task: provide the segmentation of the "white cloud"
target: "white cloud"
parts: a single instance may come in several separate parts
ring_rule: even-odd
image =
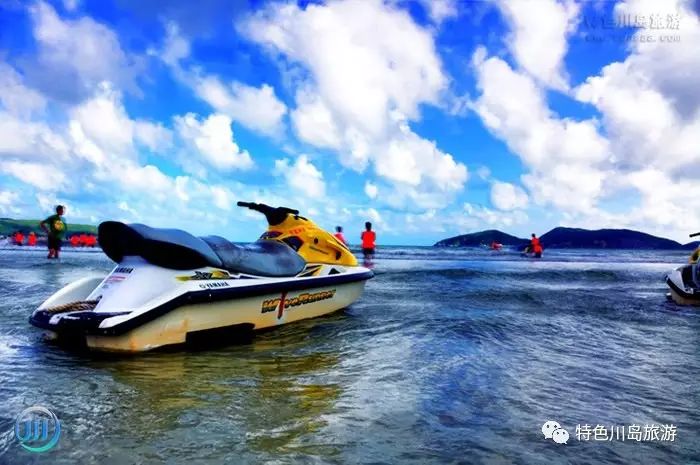
[[[369,207],[371,208],[361,209],[357,210],[356,215],[357,219],[362,223],[367,221],[371,222],[373,227],[372,229],[376,231],[380,228],[382,233],[388,233],[393,231],[394,229],[388,221],[386,221],[382,214],[377,210],[377,209]]]
[[[228,211],[235,196],[230,187],[242,190],[241,184],[230,182],[225,186],[211,182],[204,183],[189,176],[169,176],[156,166],[141,161],[143,148],[158,152],[173,143],[171,131],[160,124],[129,117],[123,105],[120,94],[109,83],[100,85],[91,97],[67,109],[58,107],[50,120],[42,121],[37,118],[46,115],[32,113],[29,119],[0,110],[0,178],[8,176],[21,182],[18,189],[37,198],[37,203],[22,207],[23,211],[50,210],[57,200],[57,194],[77,193],[86,194],[79,208],[71,208],[71,217],[89,221],[108,218],[139,220],[147,217],[151,223],[184,227],[188,225],[197,228],[203,224],[220,226],[228,221],[227,217],[216,214],[216,210]],[[219,157],[234,152],[244,164],[248,154],[237,149],[232,139],[230,120],[223,116],[226,124],[221,124],[222,119],[215,117],[202,121],[195,119],[188,142],[200,147],[210,156]],[[182,211],[184,220],[174,221],[171,213],[176,210]],[[12,200],[12,196],[3,193],[1,201]],[[3,205],[0,210],[9,211]]]
[[[340,116],[362,130],[373,134],[382,133],[390,110],[396,109],[410,117],[418,116],[418,104],[424,102],[437,103],[439,93],[447,84],[430,33],[415,24],[408,13],[391,7],[375,0],[347,0],[324,5],[308,5],[305,10],[290,4],[272,5],[252,18],[244,25],[243,30],[250,38],[308,66],[321,96]]]
[[[456,17],[458,13],[456,0],[419,0],[421,4],[426,10],[431,20],[437,24],[441,24],[445,20]]]
[[[381,211],[381,229],[383,233],[389,231],[397,233],[402,237],[415,234],[419,237],[424,237],[428,234],[440,233],[444,237],[449,234],[462,234],[470,231],[496,228],[508,230],[527,224],[529,220],[527,215],[523,210],[505,211],[494,210],[480,205],[467,203],[456,209],[436,208],[417,213],[400,213],[393,210]],[[363,221],[369,217],[363,209],[357,216],[357,221]]]
[[[155,195],[157,199],[162,200],[164,194],[171,190],[173,182],[171,178],[164,174],[160,169],[153,165],[147,165],[143,166],[127,162],[116,167],[120,173],[121,187],[134,192],[147,193]]]
[[[608,174],[607,168],[612,160],[611,150],[607,139],[599,133],[597,121],[591,119],[580,121],[567,118],[560,119],[549,110],[542,91],[533,79],[515,71],[505,62],[499,58],[485,56],[484,49],[479,49],[474,55],[473,63],[477,73],[478,87],[481,93],[474,103],[474,108],[490,131],[506,142],[510,149],[517,154],[531,171],[522,178],[537,204],[551,203],[562,208],[583,211],[590,209],[603,193],[603,185]],[[517,95],[517,99],[511,97]]]
[[[20,199],[19,195],[15,192],[11,191],[0,191],[0,214],[19,213],[20,210],[15,206],[19,203]]]
[[[469,203],[464,203],[464,214],[477,221],[470,226],[493,227],[499,227],[506,228],[526,223],[529,220],[527,214],[521,210],[516,210],[508,212],[493,210],[482,206]]]
[[[137,156],[137,148],[134,144],[138,142],[154,152],[159,152],[168,149],[172,143],[172,132],[161,124],[143,120],[132,120],[127,114],[121,100],[121,95],[108,82],[104,82],[99,85],[95,95],[69,110],[70,124],[70,135],[79,155],[95,163],[106,162],[113,156],[125,157],[134,160]]]
[[[678,30],[644,31],[657,39],[649,43],[635,42],[629,56],[622,62],[617,62],[607,65],[598,76],[589,77],[584,84],[578,87],[575,94],[579,100],[593,104],[601,113],[612,143],[618,164],[628,169],[642,169],[650,166],[679,175],[699,176],[700,172],[697,168],[700,157],[700,145],[697,141],[700,133],[700,100],[695,83],[688,76],[700,75],[700,55],[687,44],[700,42],[700,22],[697,15],[686,8],[682,2],[650,5],[637,2],[625,2],[617,5],[616,11],[622,14],[634,14],[649,8],[663,17],[679,15],[680,21]],[[675,43],[663,43],[660,38],[664,35],[678,35],[682,41]]]
[[[374,184],[368,181],[365,182],[364,190],[365,194],[371,199],[375,199],[377,197],[378,193],[378,187]]]
[[[288,159],[275,160],[275,172],[279,175],[284,176],[289,187],[298,192],[302,192],[306,197],[320,199],[325,195],[325,183],[323,179],[323,174],[311,163],[306,155],[300,155],[292,165]]]
[[[375,223],[382,223],[382,218],[378,211],[376,209],[372,208],[367,208],[369,209],[363,210],[364,214],[368,216],[371,221]]]
[[[60,131],[55,131],[46,124],[37,120],[42,116],[48,100],[40,93],[26,86],[24,79],[15,69],[4,63],[0,62],[0,158],[20,160],[65,160],[69,155],[69,148]]]
[[[80,5],[81,1],[82,0],[63,0],[63,4],[65,9],[69,11],[73,11],[77,10]]]
[[[182,116],[178,116],[174,119],[177,132],[191,152],[187,153],[190,157],[194,155],[200,156],[216,167],[224,170],[237,169],[248,169],[253,166],[253,162],[247,151],[240,149],[234,140],[230,117],[223,114],[213,114],[201,121],[192,112]]]
[[[573,33],[577,25],[580,6],[572,0],[566,0],[562,2],[555,0],[520,0],[516,1],[498,0],[497,5],[511,26],[511,34],[508,40],[508,46],[518,62],[527,72],[546,85],[562,90],[568,87],[567,78],[563,68],[563,60],[568,48],[568,36]]]
[[[30,7],[33,24],[33,33],[38,45],[38,50],[36,67],[29,68],[31,78],[44,92],[64,99],[75,100],[91,93],[95,86],[105,80],[113,82],[120,88],[134,92],[138,92],[135,79],[139,69],[137,60],[124,52],[114,31],[86,16],[73,20],[63,20],[49,4],[40,2]]]
[[[591,212],[604,193],[604,186],[614,174],[612,171],[584,164],[576,164],[558,163],[553,165],[548,169],[535,171],[522,175],[523,184],[527,187],[536,204],[541,205],[552,205],[566,211],[571,211],[579,213]]]
[[[491,171],[488,167],[484,166],[480,166],[476,171],[476,174],[478,178],[484,181],[488,181],[491,177]]]
[[[231,209],[232,204],[234,203],[230,193],[228,190],[220,186],[215,186],[211,188],[211,192],[213,199],[215,207],[216,206],[220,209],[227,211]]]
[[[436,143],[422,138],[413,132],[405,121],[400,121],[398,129],[385,144],[376,148],[378,155],[375,161],[375,172],[384,178],[415,187],[427,181],[432,185],[443,191],[459,191],[467,180],[468,174],[467,169],[463,164],[456,162],[452,156],[438,149]]]
[[[26,86],[22,77],[15,69],[4,63],[0,62],[0,104],[11,114],[23,117],[27,117],[34,113],[42,111],[46,105],[46,100],[44,96],[35,90]]]
[[[338,149],[342,147],[340,130],[337,126],[333,115],[320,96],[314,93],[302,90],[298,92],[296,98],[297,106],[291,113],[291,118],[297,134],[300,139],[313,145],[319,147]],[[365,163],[366,157],[361,155],[362,161],[359,163]]]
[[[493,206],[500,210],[512,210],[525,208],[528,203],[528,197],[524,190],[517,186],[510,183],[496,181],[492,183],[491,190],[491,202]]]
[[[20,180],[41,190],[50,191],[55,192],[65,187],[66,181],[66,177],[62,172],[44,164],[15,161],[5,161],[0,166],[0,172],[10,175]]]
[[[69,157],[69,146],[59,132],[55,131],[44,123],[24,120],[5,112],[0,112],[0,159],[51,160],[59,161]]]
[[[578,100],[594,105],[601,114],[601,119],[576,120],[558,117],[548,109],[542,86],[562,87],[566,75],[561,60],[567,48],[566,39],[575,20],[568,4],[559,3],[558,40],[552,36],[555,46],[543,56],[533,56],[538,47],[528,47],[518,52],[530,40],[541,40],[555,29],[519,36],[529,26],[520,24],[540,8],[552,8],[551,2],[539,2],[525,15],[516,14],[517,9],[526,7],[527,2],[499,4],[515,29],[510,45],[524,72],[515,71],[501,59],[487,56],[485,49],[478,49],[473,58],[481,94],[469,104],[480,116],[490,131],[507,143],[511,151],[519,156],[528,170],[521,178],[534,204],[555,206],[565,221],[584,227],[627,227],[645,230],[681,240],[700,218],[687,210],[679,200],[698,188],[700,152],[697,136],[700,132],[700,99],[692,82],[684,76],[700,74],[700,56],[685,44],[700,41],[700,22],[684,1],[667,3],[627,1],[616,4],[615,14],[659,14],[662,18],[677,17],[681,20],[677,30],[642,30],[643,34],[654,36],[652,41],[630,41],[630,55],[625,60],[605,66],[598,76],[592,76],[571,92]],[[626,211],[611,213],[603,210],[604,200],[620,201],[616,195],[630,198],[630,206]],[[662,35],[681,36],[681,42],[669,43],[662,41]],[[476,210],[487,222],[491,216],[489,212]],[[517,99],[505,98],[517,94]]]
[[[278,137],[284,133],[284,126],[283,119],[287,112],[287,107],[276,95],[274,89],[269,85],[264,83],[259,87],[250,86],[237,81],[225,83],[217,76],[204,73],[200,68],[186,68],[180,62],[190,55],[190,42],[180,35],[178,27],[175,23],[167,23],[166,28],[166,36],[161,50],[151,50],[149,54],[157,56],[172,69],[176,78],[191,88],[197,97],[207,103],[217,112],[227,115],[233,120],[256,132],[270,136]]]
[[[627,1],[616,4],[615,15],[641,15],[658,14],[664,22],[669,18],[679,18],[678,29],[646,29],[640,32],[653,39],[647,42],[631,41],[630,54],[624,61],[612,63],[604,67],[599,75],[590,77],[574,91],[577,99],[593,104],[601,114],[614,156],[612,188],[622,192],[631,187],[639,193],[641,205],[624,213],[625,220],[630,225],[683,240],[700,220],[697,213],[687,207],[682,199],[698,189],[700,176],[700,146],[698,136],[700,132],[700,98],[694,81],[687,76],[700,75],[700,56],[690,44],[700,42],[700,22],[697,14],[690,9],[687,2],[651,2]],[[679,36],[680,42],[663,42],[662,36]],[[591,182],[584,173],[580,183]]]
[[[180,35],[179,28],[176,23],[171,22],[166,25],[166,35],[162,49],[160,52],[152,51],[151,54],[157,54],[164,63],[171,66],[178,66],[180,61],[190,55],[190,43]]]
[[[138,120],[133,123],[134,133],[134,138],[153,152],[163,152],[171,147],[173,140],[172,132],[163,125],[159,123],[155,123],[142,120]]]
[[[228,85],[224,85],[217,77],[209,76],[200,78],[192,78],[195,80],[194,89],[198,97],[210,104],[216,111],[228,115],[234,120],[252,130],[268,135],[276,136],[281,134],[283,130],[282,120],[287,110],[286,106],[278,99],[272,87],[264,83],[258,88],[233,81]]]
[[[109,83],[102,82],[98,93],[92,98],[71,109],[70,113],[71,119],[79,124],[83,132],[101,148],[106,151],[121,154],[130,153],[133,147],[133,125],[122,105],[119,93],[113,89]]]
[[[134,209],[130,207],[128,203],[126,201],[122,201],[118,203],[117,207],[118,209],[127,213],[133,218],[140,218],[140,216],[138,212]]]
[[[392,182],[402,194],[393,197],[397,200],[410,198],[405,191],[413,189],[415,195],[442,193],[443,203],[462,188],[467,178],[466,167],[438,149],[435,143],[424,139],[410,129],[409,121],[419,118],[421,104],[437,104],[448,83],[430,31],[419,27],[407,12],[377,0],[347,0],[321,5],[311,4],[303,8],[290,4],[272,4],[249,19],[238,28],[250,38],[305,69],[307,74],[298,85],[295,98],[297,107],[290,113],[298,138],[314,146],[336,150],[341,165],[360,172],[371,165],[379,176]]]

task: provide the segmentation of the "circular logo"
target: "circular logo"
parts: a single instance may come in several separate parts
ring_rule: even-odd
[[[62,231],[64,228],[64,224],[62,221],[58,220],[57,219],[54,223],[54,229],[58,231]]]
[[[55,446],[59,439],[61,431],[60,422],[55,414],[50,410],[41,406],[34,406],[26,409],[17,416],[15,423],[15,436],[22,447],[31,452],[44,452],[49,450]]]

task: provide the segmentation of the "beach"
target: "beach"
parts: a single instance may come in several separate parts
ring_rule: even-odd
[[[201,350],[180,349],[122,357],[109,357],[69,352],[43,341],[41,332],[26,322],[32,310],[54,291],[80,277],[108,272],[114,265],[100,253],[64,251],[60,262],[46,262],[44,251],[0,250],[0,464],[214,464],[357,463],[370,464],[621,463],[700,464],[700,310],[667,303],[664,273],[687,259],[685,252],[643,251],[547,250],[542,261],[523,259],[517,252],[423,247],[383,247],[374,262],[375,275],[359,301],[343,311],[258,334],[251,342]],[[33,404],[50,408],[63,423],[60,440],[54,449],[37,455],[21,449],[14,436],[15,416]],[[674,425],[677,433],[672,440],[581,440],[576,437],[576,426]],[[565,446],[544,438],[540,429],[547,420],[557,420],[571,435]]]

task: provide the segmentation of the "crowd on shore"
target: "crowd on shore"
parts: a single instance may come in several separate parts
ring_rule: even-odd
[[[12,245],[23,246],[36,246],[40,243],[47,243],[47,236],[43,235],[38,235],[31,231],[27,234],[21,231],[17,231],[8,237],[8,243]],[[97,236],[93,234],[83,233],[74,234],[66,238],[66,242],[73,247],[93,247],[97,246]]]

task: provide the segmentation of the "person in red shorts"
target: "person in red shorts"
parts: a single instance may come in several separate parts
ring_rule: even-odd
[[[374,231],[372,231],[372,225],[370,222],[366,222],[365,225],[366,230],[362,232],[361,237],[362,244],[362,248],[365,259],[373,258],[375,252],[376,244],[375,246],[376,239],[376,235]]]
[[[538,239],[534,233],[533,232],[530,245],[530,249],[533,254],[534,252],[534,257],[537,258],[541,258],[542,256],[543,249],[540,243],[539,238]]]

